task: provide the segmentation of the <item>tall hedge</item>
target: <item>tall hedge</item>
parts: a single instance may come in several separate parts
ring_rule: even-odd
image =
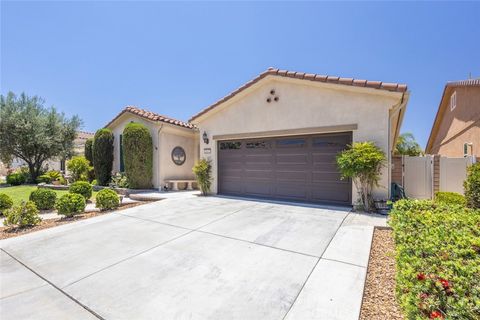
[[[108,185],[111,179],[111,173],[112,173],[114,154],[113,156],[114,148],[114,135],[110,129],[103,128],[99,130],[95,133],[93,145],[93,160],[95,176],[97,181],[99,185],[104,186]]]
[[[122,142],[125,171],[130,187],[140,189],[145,188],[149,188],[152,186],[153,166],[153,145],[152,138],[148,129],[145,125],[138,123],[130,123],[124,128]]]
[[[90,165],[93,165],[93,138],[90,138],[86,140],[85,144],[84,155],[86,159],[90,162]]]

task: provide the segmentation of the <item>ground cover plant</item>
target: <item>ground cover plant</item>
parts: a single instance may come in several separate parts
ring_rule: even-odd
[[[480,210],[470,209],[458,204],[447,204],[424,200],[401,200],[396,202],[390,216],[389,223],[393,229],[393,233],[396,247],[397,279],[396,291],[399,303],[402,308],[406,319],[480,319]]]

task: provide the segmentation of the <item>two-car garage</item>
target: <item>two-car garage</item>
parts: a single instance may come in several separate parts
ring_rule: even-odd
[[[350,205],[352,189],[350,180],[342,180],[336,165],[336,155],[350,144],[352,140],[352,132],[315,135],[274,137],[217,141],[218,157],[218,192],[224,194],[298,201],[334,203]]]

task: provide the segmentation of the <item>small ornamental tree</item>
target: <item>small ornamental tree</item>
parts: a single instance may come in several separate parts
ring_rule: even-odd
[[[148,129],[145,125],[138,123],[129,123],[124,129],[122,138],[123,156],[125,167],[125,172],[130,187],[136,189],[149,188],[152,186],[153,168],[153,144],[151,135]]]
[[[91,168],[89,161],[84,157],[82,156],[76,156],[69,160],[67,162],[67,167],[68,171],[72,173],[72,179],[75,181],[87,181],[88,179],[88,175]]]
[[[113,165],[114,135],[110,129],[103,128],[97,131],[94,138],[93,147],[93,160],[95,176],[98,184],[102,186],[106,186],[110,182]]]
[[[378,186],[378,182],[380,178],[380,172],[385,162],[385,153],[372,142],[358,142],[352,144],[348,149],[341,152],[336,158],[337,164],[343,179],[351,178],[353,181],[360,195],[361,203],[366,211],[373,209],[373,204],[372,191],[375,186]]]
[[[201,190],[203,195],[206,196],[210,192],[211,184],[211,163],[210,161],[205,159],[201,159],[194,165],[193,169],[193,173],[195,174],[197,182]]]

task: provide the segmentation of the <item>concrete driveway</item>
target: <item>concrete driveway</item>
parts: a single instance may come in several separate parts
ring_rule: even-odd
[[[0,241],[1,273],[0,310],[2,319],[255,319],[358,319],[374,223],[383,224],[384,220],[351,213],[347,209],[314,207],[214,197],[191,197],[165,200],[15,238]]]

